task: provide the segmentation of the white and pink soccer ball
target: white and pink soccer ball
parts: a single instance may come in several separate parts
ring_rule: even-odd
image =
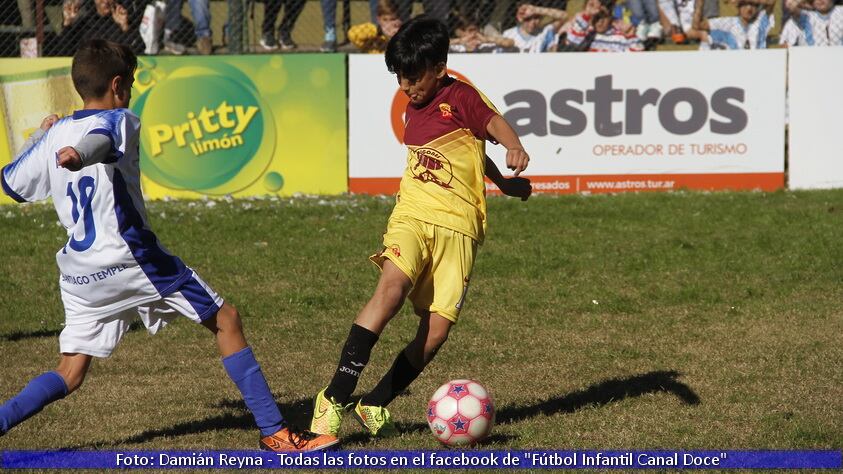
[[[435,437],[444,444],[450,446],[459,446],[472,445],[484,439],[491,431],[494,421],[494,405],[490,394],[481,384],[476,381],[465,379],[451,381],[444,384],[437,389],[429,401],[427,409],[427,417],[429,425]]]

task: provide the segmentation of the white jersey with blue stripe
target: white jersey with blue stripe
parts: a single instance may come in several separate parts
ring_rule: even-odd
[[[754,21],[745,26],[738,16],[712,18],[707,20],[709,25],[709,41],[700,43],[700,50],[715,49],[765,49],[767,45],[767,36],[775,24],[775,19],[764,10],[760,10]]]
[[[801,11],[799,15],[790,18],[783,29],[780,39],[780,44],[785,44],[789,46],[838,46],[843,45],[843,6],[837,6],[825,14],[811,10]]]
[[[505,38],[512,39],[516,48],[518,48],[520,52],[533,53],[547,52],[550,48],[556,44],[557,38],[556,29],[552,23],[545,26],[538,34],[534,35],[526,34],[521,31],[520,27],[516,26],[504,31],[501,35]]]
[[[146,212],[140,187],[139,152],[140,119],[127,109],[78,111],[54,124],[45,135],[26,149],[0,172],[0,182],[5,193],[19,202],[39,201],[51,197],[60,222],[67,231],[67,242],[57,253],[56,258],[60,273],[60,287],[68,321],[80,322],[98,319],[170,294],[192,275],[182,261],[165,250],[147,224]],[[76,146],[85,136],[99,133],[110,139],[111,149],[102,163],[89,164],[76,173],[57,166],[57,152],[65,146]]]

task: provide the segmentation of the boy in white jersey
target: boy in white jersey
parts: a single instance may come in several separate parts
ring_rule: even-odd
[[[703,19],[701,2],[695,6],[693,27],[688,36],[700,38],[700,50],[717,49],[765,49],[767,45],[767,36],[775,25],[773,10],[776,0],[734,0],[738,11],[738,16]]]
[[[559,9],[535,6],[528,3],[519,5],[516,15],[517,25],[503,32],[503,37],[514,41],[514,45],[520,52],[535,53],[551,51],[555,49],[558,35],[567,20],[567,13]],[[549,17],[552,21],[542,28],[541,24],[545,17]]]
[[[791,12],[791,17],[785,25],[780,36],[780,44],[790,46],[838,46],[843,45],[843,6],[835,6],[833,0],[814,0],[810,2],[801,2],[797,0],[787,0],[784,7]]]
[[[0,183],[4,192],[18,202],[52,199],[61,224],[67,229],[68,241],[56,254],[66,323],[60,337],[61,358],[57,369],[34,378],[20,393],[0,406],[0,436],[47,405],[80,388],[93,357],[108,357],[138,315],[152,334],[180,314],[208,328],[215,336],[226,371],[241,392],[261,432],[260,448],[277,451],[310,451],[338,443],[335,437],[288,430],[259,366],[244,337],[238,312],[203,282],[193,270],[163,248],[147,224],[145,209],[141,193],[138,150],[140,121],[128,108],[137,58],[127,46],[94,39],[82,46],[73,58],[71,74],[75,88],[82,98],[85,108],[55,123],[41,136],[0,172]]]

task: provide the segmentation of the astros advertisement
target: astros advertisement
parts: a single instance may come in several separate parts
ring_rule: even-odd
[[[450,55],[448,66],[452,75],[470,82],[486,95],[518,133],[532,159],[528,171],[536,191],[562,193],[587,192],[658,191],[681,189],[777,189],[784,186],[785,50],[762,51],[664,52],[654,54]],[[406,159],[406,149],[402,144],[404,111],[407,101],[394,76],[387,72],[382,56],[350,56],[349,61],[349,188],[354,193],[395,193]],[[505,150],[499,146],[487,146],[488,155],[503,169]],[[516,69],[520,74],[503,74]]]
[[[173,197],[287,195],[295,193],[337,194],[347,191],[347,169],[346,78],[344,55],[300,55],[278,56],[235,56],[171,58],[140,57],[136,74],[131,108],[142,119],[140,150],[143,190],[147,198]],[[0,166],[6,163],[43,116],[53,112],[67,114],[80,105],[69,77],[69,59],[66,67],[57,69],[55,64],[45,64],[45,72],[0,76],[4,88],[5,116],[13,118],[5,128],[10,136],[0,151]],[[23,93],[38,97],[36,103],[9,104]]]

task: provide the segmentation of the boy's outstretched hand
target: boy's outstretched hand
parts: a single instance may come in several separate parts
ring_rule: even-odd
[[[41,123],[40,128],[44,131],[46,131],[50,129],[59,119],[58,115],[54,114],[51,114],[44,118]]]
[[[530,196],[532,192],[532,186],[529,179],[521,177],[514,177],[510,178],[506,178],[500,182],[498,186],[502,193],[508,196],[520,198],[522,201],[526,201]]]
[[[82,167],[82,160],[77,150],[69,146],[61,148],[57,153],[56,156],[57,165],[72,171],[79,171]]]
[[[507,168],[514,171],[514,176],[517,177],[522,171],[526,169],[529,162],[529,156],[523,148],[512,148],[507,150],[506,161]]]

